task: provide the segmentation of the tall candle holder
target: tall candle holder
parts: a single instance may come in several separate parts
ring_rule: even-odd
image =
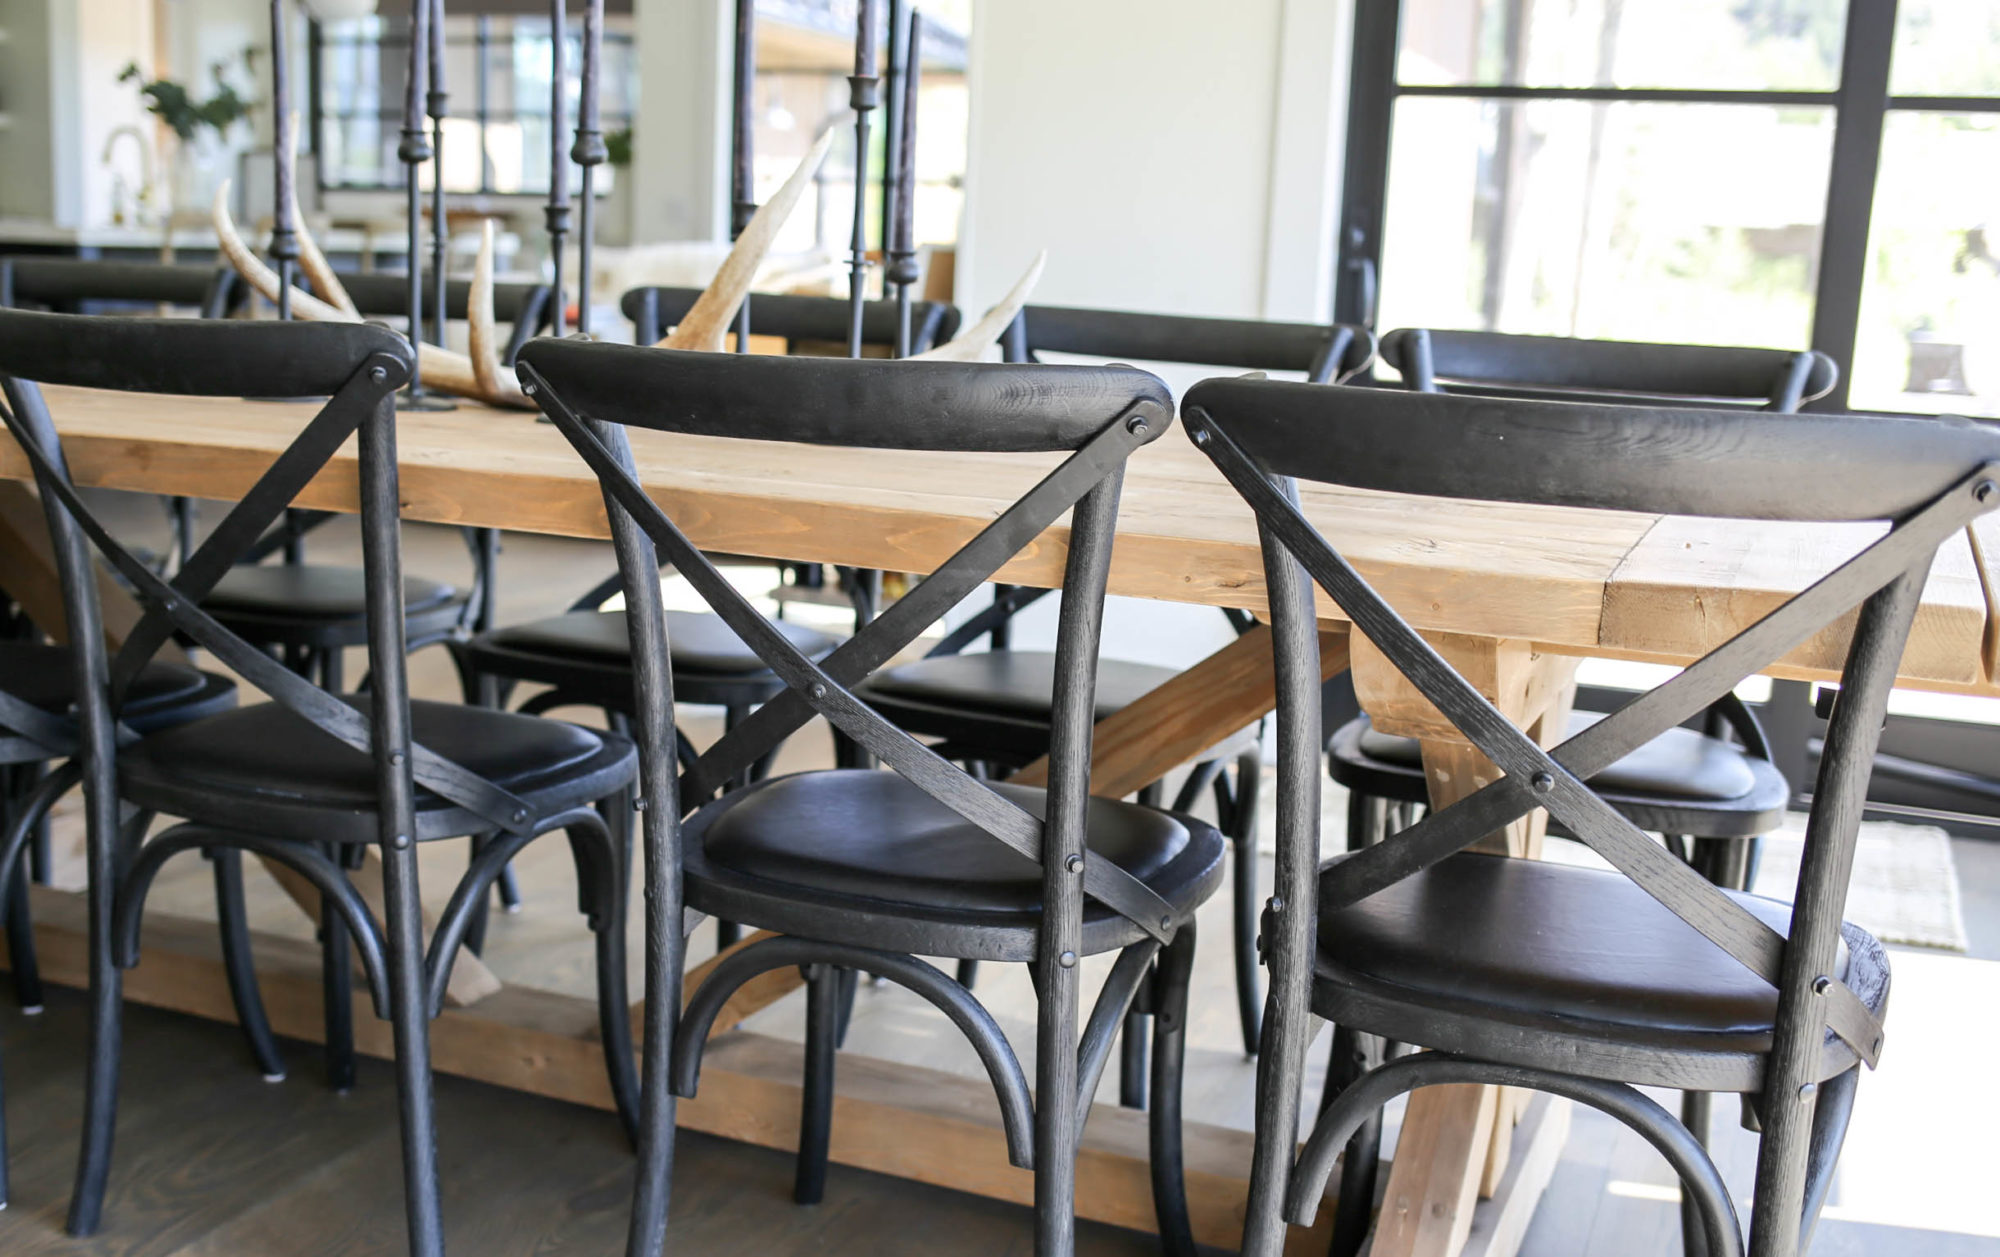
[[[604,0],[586,0],[578,122],[570,157],[581,169],[578,243],[579,259],[577,279],[578,305],[577,332],[590,335],[592,320],[592,258],[594,239],[596,169],[608,159],[608,151],[602,135],[600,116],[600,86]]]
[[[853,224],[850,255],[850,307],[849,356],[861,357],[868,265],[867,253],[867,209],[870,115],[881,104],[881,83],[877,70],[877,0],[861,0],[857,24],[855,73],[849,77],[856,138]]]
[[[406,249],[408,337],[414,350],[424,340],[423,195],[421,171],[434,155],[425,125],[431,22],[435,0],[412,0],[410,26],[410,52],[398,156],[405,168],[407,230]],[[397,409],[420,411],[455,410],[455,402],[426,393],[421,382],[420,352],[414,355],[409,385],[398,397]]]

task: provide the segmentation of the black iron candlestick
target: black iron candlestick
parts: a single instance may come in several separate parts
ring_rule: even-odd
[[[589,335],[592,319],[592,260],[595,208],[595,169],[609,158],[602,135],[599,106],[604,0],[586,0],[578,124],[570,158],[581,167],[580,198],[577,331]]]
[[[421,382],[420,346],[424,338],[424,286],[422,238],[423,198],[421,171],[433,156],[425,123],[425,101],[430,54],[429,42],[430,20],[435,0],[412,0],[408,73],[398,156],[405,166],[407,229],[407,311],[408,337],[416,353],[409,384],[397,401],[399,410],[446,410],[456,408],[453,402],[426,394]]]
[[[445,13],[444,0],[437,0],[431,15],[431,29],[428,43],[429,69],[428,114],[431,121],[431,138],[435,168],[432,191],[432,342],[442,347],[446,344],[448,309],[447,265],[449,236],[446,212],[443,160],[444,119],[447,115]]]
[[[893,225],[886,249],[885,280],[894,286],[898,317],[896,350],[898,358],[909,356],[912,346],[911,317],[912,288],[919,278],[914,233],[915,162],[917,109],[921,78],[921,52],[922,18],[919,10],[910,15],[907,37],[907,57],[900,84],[902,97],[898,114],[900,129],[895,148],[897,170],[895,175]]]
[[[851,105],[855,113],[856,136],[854,206],[850,261],[851,275],[849,357],[861,357],[868,265],[866,212],[868,187],[867,170],[871,113],[880,105],[880,79],[877,73],[877,0],[861,0],[858,19],[855,74],[850,76]]]
[[[757,209],[754,184],[755,0],[737,0],[734,57],[733,141],[732,164],[731,240],[739,239]],[[747,293],[739,306],[736,323],[736,352],[748,352],[751,329],[751,300]]]
[[[545,224],[550,246],[552,273],[552,335],[565,335],[566,315],[566,297],[564,283],[564,240],[570,229],[570,204],[568,186],[568,158],[563,142],[566,107],[566,5],[564,0],[551,0],[552,65],[550,194],[545,210]]]
[[[291,99],[286,0],[271,0],[270,9],[272,52],[274,132],[274,223],[269,250],[279,277],[278,318],[288,321],[292,316],[291,295],[299,249],[294,211],[295,189],[292,162],[295,143]]]
[[[901,166],[899,149],[902,132],[903,78],[908,56],[908,0],[889,0],[888,19],[888,54],[884,86],[884,160],[880,183],[879,237],[886,248],[894,233],[895,187]]]

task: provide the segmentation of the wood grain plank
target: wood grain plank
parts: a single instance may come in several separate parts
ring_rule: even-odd
[[[1091,793],[1106,798],[1124,798],[1157,780],[1270,713],[1276,704],[1272,638],[1267,625],[1257,625],[1212,655],[1143,696],[1139,701],[1098,721],[1093,730]],[[1347,633],[1338,629],[1321,633],[1320,651],[1323,676],[1330,678],[1348,668]],[[1043,756],[1009,778],[1016,784],[1047,786],[1048,760]]]

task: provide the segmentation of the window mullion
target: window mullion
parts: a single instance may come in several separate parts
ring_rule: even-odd
[[[1841,78],[1836,98],[1836,124],[1814,304],[1812,347],[1830,356],[1840,367],[1841,377],[1834,391],[1813,405],[1814,409],[1847,410],[1885,116],[1888,108],[1891,61],[1895,38],[1898,0],[1851,0],[1844,42]]]

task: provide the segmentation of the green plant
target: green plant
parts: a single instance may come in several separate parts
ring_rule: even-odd
[[[608,161],[613,167],[622,168],[630,166],[633,153],[632,147],[633,135],[630,126],[606,134],[605,141]]]
[[[234,63],[226,59],[212,64],[209,69],[217,90],[205,100],[197,100],[185,85],[169,79],[147,80],[136,62],[128,64],[118,77],[120,83],[139,83],[138,90],[147,103],[147,109],[173,130],[182,142],[193,142],[204,127],[213,129],[218,136],[226,135],[231,127],[248,116],[255,102],[241,95],[227,77]],[[259,49],[247,46],[238,57],[246,72],[254,76]]]

